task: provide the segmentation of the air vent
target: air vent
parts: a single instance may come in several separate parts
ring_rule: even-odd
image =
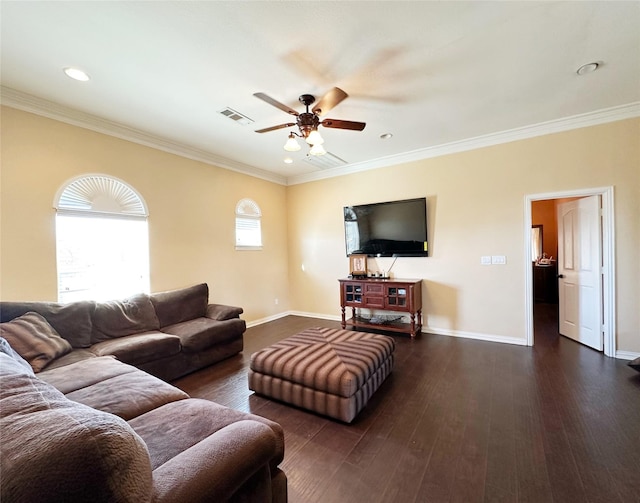
[[[306,162],[318,168],[323,169],[329,169],[345,165],[348,162],[340,158],[329,152],[326,153],[326,154],[318,156],[307,155],[304,159]]]
[[[253,123],[254,121],[248,117],[236,111],[228,107],[219,111],[219,113],[242,125],[247,125]]]

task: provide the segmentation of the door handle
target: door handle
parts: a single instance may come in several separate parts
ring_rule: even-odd
[[[558,274],[557,277],[559,279],[561,279],[565,277],[563,274]]]

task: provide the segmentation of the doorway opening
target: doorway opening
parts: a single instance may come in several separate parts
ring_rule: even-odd
[[[537,194],[525,196],[525,286],[525,305],[527,346],[534,346],[534,285],[533,276],[535,271],[532,265],[537,258],[533,254],[534,238],[531,230],[534,223],[532,217],[533,202],[563,199],[581,198],[595,195],[600,197],[602,206],[601,213],[601,227],[602,231],[599,237],[602,254],[601,275],[602,311],[601,328],[603,336],[604,355],[615,357],[615,285],[614,221],[613,186],[604,188],[582,189],[571,191]]]

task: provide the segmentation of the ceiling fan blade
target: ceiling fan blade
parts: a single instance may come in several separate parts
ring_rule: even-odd
[[[360,122],[350,121],[335,119],[324,119],[320,124],[325,127],[332,128],[352,130],[362,131],[365,127],[367,123]]]
[[[334,87],[333,89],[328,92],[321,98],[317,104],[312,110],[316,115],[322,116],[336,106],[346,98],[349,97],[347,93],[338,87]]]
[[[287,106],[283,104],[272,98],[264,93],[254,93],[254,96],[262,100],[271,105],[284,111],[289,114],[297,116],[299,113]]]
[[[264,133],[284,128],[294,126],[297,124],[295,123],[285,123],[287,124],[283,124],[266,128],[258,130],[254,132],[260,133]]]

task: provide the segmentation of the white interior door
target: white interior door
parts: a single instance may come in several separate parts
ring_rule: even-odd
[[[603,351],[602,314],[602,278],[601,269],[602,263],[600,206],[600,196],[591,196],[559,204],[557,216],[558,222],[559,329],[559,333],[599,351]]]

